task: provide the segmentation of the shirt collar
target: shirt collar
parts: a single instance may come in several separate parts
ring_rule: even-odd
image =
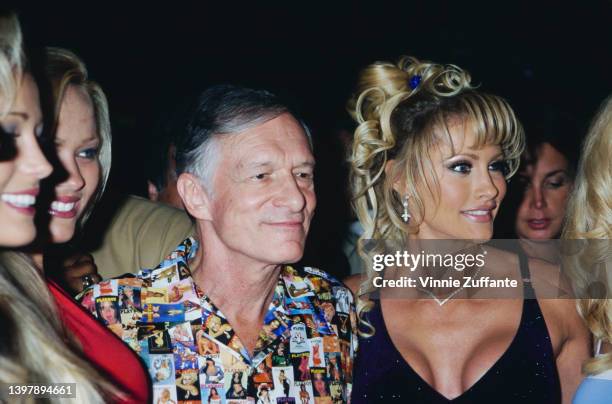
[[[141,270],[141,276],[151,282],[169,276],[178,276],[182,279],[190,279],[193,284],[201,303],[202,323],[204,330],[208,335],[231,349],[247,361],[255,366],[274,350],[281,340],[289,338],[291,327],[296,321],[305,322],[312,333],[317,333],[321,336],[336,335],[334,329],[326,319],[312,282],[306,277],[301,276],[296,269],[288,265],[283,265],[274,292],[272,300],[264,317],[264,323],[260,333],[252,359],[224,315],[194,282],[187,262],[194,257],[199,247],[198,241],[190,237],[185,240],[153,270]],[[171,275],[167,269],[176,264],[174,271]]]

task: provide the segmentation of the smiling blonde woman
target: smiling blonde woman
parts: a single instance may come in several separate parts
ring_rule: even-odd
[[[589,377],[581,384],[573,403],[580,404],[587,403],[592,404],[609,403],[612,396],[612,302],[610,293],[612,284],[612,270],[610,262],[610,240],[612,236],[612,159],[612,95],[603,103],[590,128],[584,143],[583,154],[579,167],[574,194],[569,203],[567,224],[562,237],[572,243],[576,243],[575,239],[590,239],[581,254],[568,256],[573,260],[569,266],[576,289],[582,298],[577,308],[595,339],[595,357],[585,362],[584,371]]]
[[[79,402],[102,403],[116,391],[82,356],[81,347],[66,330],[43,277],[26,256],[9,250],[0,250],[0,318],[3,328],[0,358],[0,382],[24,385],[58,383],[75,383],[73,391]],[[40,180],[50,174],[52,168],[44,157],[38,144],[42,118],[38,98],[38,90],[34,81],[24,68],[25,63],[21,49],[21,35],[18,21],[14,15],[0,15],[0,107],[0,122],[3,140],[1,145],[0,178],[9,173],[8,179],[0,188],[3,197],[0,210],[1,247],[16,247],[31,242],[37,233],[34,223],[34,204]],[[56,397],[47,400],[55,403],[74,402],[74,398]],[[32,396],[21,396],[19,402],[34,402],[39,401]],[[27,189],[31,190],[25,195],[15,196],[15,190]]]
[[[407,247],[411,243],[422,245],[429,240],[477,240],[475,251],[483,251],[481,243],[492,238],[494,221],[506,191],[506,181],[516,172],[524,142],[523,131],[510,106],[503,98],[481,92],[472,85],[470,75],[460,67],[420,61],[412,57],[402,57],[398,63],[378,62],[367,67],[360,74],[355,95],[349,102],[349,109],[358,124],[353,143],[351,180],[357,214],[365,231],[362,240],[373,239]],[[443,294],[422,288],[411,289],[408,294],[390,299],[384,290],[373,288],[373,278],[381,274],[369,270],[363,282],[351,277],[348,282],[359,296],[358,309],[361,327],[360,350],[355,364],[352,403],[397,402],[479,402],[514,403],[520,400],[545,403],[568,402],[580,380],[580,363],[588,352],[588,336],[570,300],[526,299],[541,290],[530,275],[543,268],[522,256],[487,248],[487,260],[496,272],[518,280],[520,295],[503,299],[468,299],[475,291],[461,286],[443,289]],[[491,274],[474,268],[469,274],[473,277]]]

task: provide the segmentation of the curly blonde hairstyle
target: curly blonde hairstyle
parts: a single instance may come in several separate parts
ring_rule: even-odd
[[[611,258],[610,239],[612,239],[612,161],[610,157],[612,153],[612,96],[609,96],[603,103],[592,123],[584,142],[581,161],[580,161],[573,194],[568,203],[568,213],[562,238],[570,240],[591,239],[578,254],[568,256],[572,261],[565,264],[579,296],[586,297],[578,302],[578,311],[595,338],[608,343],[612,343],[612,305],[610,284],[612,269],[609,264]],[[588,374],[595,374],[612,368],[612,352],[592,359],[586,362],[583,369]],[[599,285],[598,296],[594,296],[591,286],[595,284]]]
[[[500,146],[508,168],[505,174],[508,179],[517,171],[525,141],[523,130],[512,109],[503,98],[478,91],[471,83],[471,78],[468,72],[455,65],[441,65],[404,55],[397,63],[377,62],[365,68],[360,74],[355,95],[348,101],[348,110],[358,124],[354,134],[350,174],[354,208],[364,229],[361,240],[370,239],[405,242],[408,234],[417,234],[424,214],[423,199],[417,190],[417,185],[424,185],[434,198],[439,192],[438,180],[429,173],[434,172],[429,151],[445,139],[454,151],[449,126],[462,121],[475,135],[475,148],[490,144]],[[411,222],[407,225],[401,219],[402,197],[393,189],[398,180],[405,184],[407,195],[411,202]],[[371,272],[362,284],[359,295],[364,295],[372,291]],[[386,165],[393,159],[394,165]]]

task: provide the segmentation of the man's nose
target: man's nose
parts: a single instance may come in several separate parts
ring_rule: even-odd
[[[275,202],[279,206],[288,207],[293,212],[298,212],[302,211],[306,203],[306,199],[302,190],[299,185],[296,176],[290,175],[283,179],[282,187],[280,189]]]

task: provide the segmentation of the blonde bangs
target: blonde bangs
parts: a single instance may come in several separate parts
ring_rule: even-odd
[[[410,234],[417,234],[425,213],[425,203],[420,193],[424,191],[435,197],[439,191],[438,179],[430,174],[434,171],[430,152],[446,141],[454,152],[450,127],[457,123],[462,124],[475,135],[475,149],[487,145],[499,145],[508,166],[507,179],[517,172],[525,141],[523,130],[510,106],[503,98],[481,93],[472,86],[470,74],[456,65],[443,65],[406,56],[397,63],[377,62],[366,67],[360,74],[355,93],[347,103],[348,111],[357,124],[353,139],[350,176],[354,209],[365,231],[359,240],[371,239],[404,241]],[[367,312],[371,306],[367,296],[373,289],[371,281],[372,273],[368,272],[359,292],[364,300],[361,305],[358,299],[358,313]],[[406,198],[410,200],[410,219],[407,223],[402,219],[403,203]],[[393,187],[399,180],[404,187],[401,196]],[[358,252],[366,259],[360,244],[358,244]]]
[[[521,154],[525,143],[523,129],[509,104],[501,97],[480,93],[470,92],[460,96],[460,113],[473,131],[475,138],[475,144],[471,147],[478,148],[488,145],[500,145],[508,166],[507,178],[513,177],[519,167]]]

